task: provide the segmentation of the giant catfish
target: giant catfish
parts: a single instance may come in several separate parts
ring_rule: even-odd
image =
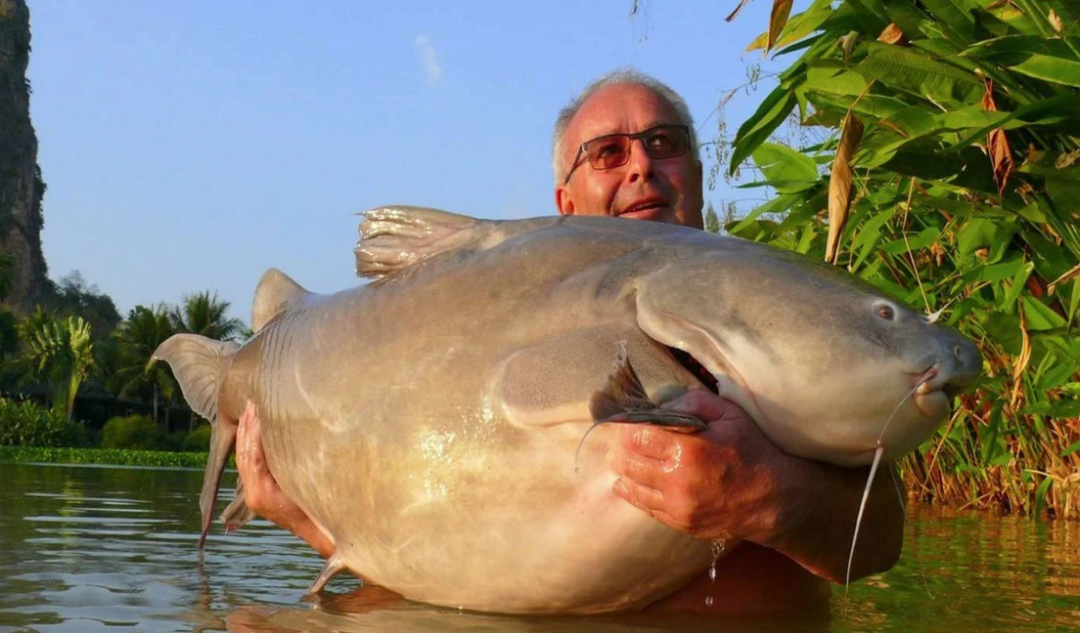
[[[976,347],[959,334],[879,293],[848,273],[769,246],[681,227],[604,217],[559,217],[512,221],[485,221],[431,209],[390,207],[367,212],[356,252],[357,272],[375,281],[330,295],[312,294],[273,268],[263,276],[253,304],[254,337],[241,346],[184,334],[171,338],[155,354],[170,363],[189,404],[215,424],[201,503],[205,536],[223,465],[234,443],[237,421],[249,401],[258,406],[267,465],[282,488],[332,539],[337,549],[321,579],[343,568],[414,600],[454,607],[512,613],[592,613],[640,607],[673,592],[712,563],[710,543],[670,529],[612,494],[614,475],[603,463],[614,436],[602,429],[590,436],[576,461],[575,447],[593,421],[589,399],[604,383],[620,350],[625,350],[650,401],[662,403],[706,385],[743,407],[770,439],[788,454],[844,466],[868,465],[876,453],[891,460],[920,445],[947,414],[955,391],[972,382],[982,363]],[[716,379],[705,385],[693,369],[700,364]],[[229,512],[246,516],[241,492]]]

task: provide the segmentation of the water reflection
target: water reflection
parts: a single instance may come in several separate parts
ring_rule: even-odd
[[[1073,522],[1047,525],[1018,518],[920,508],[908,528],[903,560],[893,571],[855,584],[847,595],[837,586],[827,612],[750,618],[722,618],[640,614],[587,618],[521,618],[461,612],[406,602],[376,587],[366,587],[340,576],[329,593],[305,602],[303,592],[322,562],[292,537],[259,520],[235,534],[213,533],[202,556],[195,551],[198,533],[197,499],[202,472],[183,470],[0,464],[0,633],[19,631],[89,631],[125,628],[141,631],[620,631],[714,630],[719,631],[944,631],[979,629],[983,632],[1075,630],[1080,622],[1080,524]]]

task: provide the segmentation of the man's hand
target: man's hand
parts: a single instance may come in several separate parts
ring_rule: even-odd
[[[709,420],[708,430],[696,435],[672,433],[653,426],[623,425],[618,446],[608,455],[612,468],[620,477],[613,486],[616,494],[667,525],[706,540],[747,540],[778,550],[817,575],[839,582],[844,581],[854,523],[869,469],[843,469],[788,456],[773,445],[740,407],[705,390],[693,390],[664,407]],[[870,496],[852,571],[853,579],[889,568],[896,562],[902,542],[903,511],[891,483],[888,469],[879,474]]]
[[[261,441],[261,428],[256,407],[249,401],[239,421],[236,442],[236,462],[239,475],[244,485],[245,504],[257,514],[305,540],[321,555],[328,558],[336,550],[333,542],[279,486],[267,467]]]

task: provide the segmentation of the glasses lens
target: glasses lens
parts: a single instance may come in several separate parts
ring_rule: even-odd
[[[606,137],[601,137],[588,142],[586,150],[590,164],[595,169],[603,170],[620,166],[626,163],[629,155],[630,139],[624,135],[614,135]]]
[[[644,145],[650,157],[657,159],[664,159],[679,156],[685,153],[688,148],[688,142],[687,135],[682,127],[658,127],[646,132],[643,139]]]

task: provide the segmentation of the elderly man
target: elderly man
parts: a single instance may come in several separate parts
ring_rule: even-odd
[[[817,575],[835,581],[844,581],[856,514],[868,474],[868,469],[842,469],[785,455],[771,444],[737,405],[706,392],[690,392],[670,406],[712,421],[708,431],[697,435],[666,432],[655,426],[623,426],[620,445],[610,456],[611,467],[621,476],[614,486],[615,493],[667,525],[707,540],[747,541],[757,546],[742,547],[736,560],[720,562],[747,569],[786,565],[780,554]],[[685,102],[666,85],[637,72],[615,72],[594,82],[558,116],[553,142],[556,206],[562,215],[602,215],[657,221],[702,229],[702,172],[692,120]],[[879,478],[871,493],[852,570],[853,578],[890,568],[900,555],[904,512],[890,476]],[[798,574],[787,573],[788,580],[797,581]],[[677,458],[682,467],[671,468]]]
[[[726,542],[729,555],[718,562],[716,583],[705,575],[657,607],[661,608],[731,611],[761,610],[763,593],[777,598],[769,605],[801,603],[827,594],[824,584],[806,571],[837,582],[844,578],[856,513],[868,470],[842,469],[787,456],[771,444],[737,405],[698,389],[666,405],[710,421],[709,429],[698,435],[673,434],[651,426],[623,427],[618,447],[608,456],[612,468],[620,475],[613,492],[659,521],[703,539]],[[692,120],[683,99],[664,85],[642,74],[620,72],[594,82],[557,117],[554,139],[555,201],[563,215],[609,215],[702,228],[702,174]],[[278,488],[264,462],[253,410],[241,418],[237,442],[237,462],[250,509],[302,537],[325,557],[333,553],[332,541]],[[898,557],[902,538],[903,511],[889,477],[879,477],[871,496],[851,576],[858,577],[890,567]]]

